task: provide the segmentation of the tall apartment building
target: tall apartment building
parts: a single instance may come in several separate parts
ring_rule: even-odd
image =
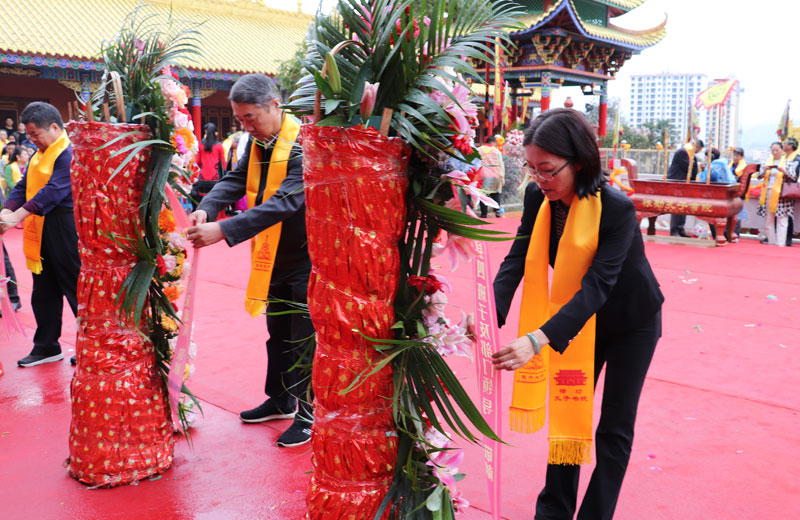
[[[718,132],[717,125],[717,107],[713,108],[707,111],[706,118],[706,132],[704,133],[706,143],[711,142],[713,146],[721,150],[724,156],[728,148],[738,146],[740,139],[741,117],[741,94],[743,90],[737,81],[725,103],[721,105],[720,116],[720,127]],[[715,79],[709,83],[709,86],[719,83],[725,82],[733,78],[725,78],[723,79]]]
[[[703,74],[660,73],[648,75],[631,75],[630,107],[629,122],[633,128],[641,127],[645,122],[655,122],[661,120],[670,120],[681,139],[685,139],[690,103],[694,103],[697,94],[706,88],[708,83],[707,76]]]

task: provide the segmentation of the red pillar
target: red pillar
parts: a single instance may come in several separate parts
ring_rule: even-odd
[[[605,137],[607,134],[607,96],[602,94],[600,98],[599,109],[599,127],[598,131],[599,137]]]
[[[550,108],[550,101],[551,89],[548,87],[541,87],[541,100],[540,104],[541,112],[544,112]]]
[[[196,137],[198,141],[202,140],[203,135],[202,134],[203,130],[201,124],[201,100],[199,96],[194,96],[191,101],[192,105],[192,120]]]

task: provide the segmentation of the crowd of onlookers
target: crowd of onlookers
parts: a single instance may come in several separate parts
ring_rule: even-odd
[[[0,193],[5,198],[19,180],[26,169],[29,159],[36,151],[36,146],[29,140],[25,127],[21,122],[17,124],[11,117],[4,119],[3,125],[0,129],[0,148],[2,152],[0,156]]]

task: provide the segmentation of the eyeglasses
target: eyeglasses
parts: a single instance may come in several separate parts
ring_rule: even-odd
[[[526,163],[524,167],[527,172],[533,177],[538,178],[542,180],[551,180],[567,166],[571,162],[568,160],[559,168],[552,172],[541,172],[530,166],[530,163]]]

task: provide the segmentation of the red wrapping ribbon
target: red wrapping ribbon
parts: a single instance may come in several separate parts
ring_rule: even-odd
[[[188,277],[187,286],[184,296],[181,320],[176,346],[173,354],[167,383],[173,423],[177,425],[179,421],[178,413],[182,388],[192,335],[196,285],[199,261],[199,249],[193,249],[191,267]],[[178,229],[185,230],[189,225],[189,219],[184,209],[171,187],[166,186],[166,194],[177,223]]]

